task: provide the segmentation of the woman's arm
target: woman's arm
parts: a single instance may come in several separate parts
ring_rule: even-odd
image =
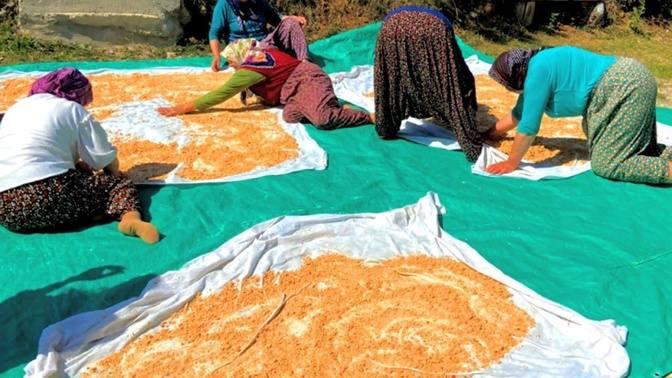
[[[211,24],[209,31],[209,42],[211,51],[213,58],[211,68],[214,72],[218,72],[221,64],[220,51],[220,43],[219,39],[223,31],[228,31],[228,26],[226,23],[226,18],[224,6],[225,0],[221,0],[217,2],[213,12]],[[228,41],[228,35],[226,35],[224,39]]]
[[[486,167],[486,172],[494,174],[504,174],[512,172],[517,169],[524,156],[534,141],[535,137],[521,133],[517,133],[514,139],[512,150],[507,160],[503,162],[493,164]]]
[[[512,113],[507,116],[497,121],[495,125],[488,131],[487,138],[495,140],[500,139],[506,136],[509,131],[517,127],[518,121]]]
[[[211,68],[213,72],[219,72],[221,67],[220,44],[219,40],[218,39],[214,39],[209,41],[211,51],[213,58],[211,65]]]
[[[120,175],[119,165],[119,161],[116,157],[114,161],[113,161],[105,167],[104,166],[104,170],[106,173],[118,176]]]
[[[241,92],[266,79],[263,75],[256,72],[243,69],[239,69],[225,84],[218,88],[193,101],[183,103],[170,107],[162,107],[158,109],[159,113],[165,116],[173,116],[201,111],[205,110],[229,99]]]
[[[493,174],[504,174],[509,173],[517,169],[525,154],[532,144],[539,130],[544,111],[551,96],[553,85],[547,62],[539,64],[534,64],[530,63],[524,85],[524,91],[519,97],[516,106],[513,110],[511,116],[511,121],[519,120],[515,126],[517,131],[509,157],[506,161],[494,164],[486,167],[486,171]],[[504,129],[508,127],[511,129],[512,123],[507,120],[500,126]]]
[[[91,115],[82,107],[78,105],[73,113],[73,120],[77,125],[77,154],[75,162],[80,159],[94,171],[100,170],[111,164],[117,157],[117,149],[111,144],[105,131],[99,123],[95,121]]]

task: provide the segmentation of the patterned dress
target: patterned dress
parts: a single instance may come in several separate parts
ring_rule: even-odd
[[[672,149],[657,144],[655,107],[657,87],[655,79],[647,68],[633,59],[620,58],[604,75],[594,89],[585,112],[583,125],[590,147],[592,169],[598,175],[609,179],[651,184],[672,183],[669,173],[669,163],[672,156]]]
[[[296,68],[282,87],[281,102],[284,106],[283,117],[286,122],[292,123],[308,121],[320,129],[325,130],[356,126],[368,123],[370,119],[367,113],[357,110],[345,108],[340,105],[334,91],[331,79],[320,67],[310,62],[301,62]]]
[[[137,190],[131,181],[127,179],[108,174],[93,174],[75,170],[70,170],[65,173],[42,180],[0,192],[0,224],[11,231],[18,232],[29,232],[75,226],[95,218],[108,217],[115,219],[120,219],[122,215],[130,211],[140,211],[140,204]]]
[[[396,138],[401,122],[407,117],[427,118],[432,117],[443,126],[453,131],[468,160],[475,161],[480,154],[484,137],[477,129],[476,114],[477,108],[475,84],[474,79],[462,56],[461,51],[456,41],[450,21],[436,10],[414,6],[405,6],[391,11],[386,18],[379,34],[376,47],[374,75],[376,114],[376,131],[383,138]]]
[[[291,55],[299,60],[307,60],[309,54],[305,34],[299,22],[290,18],[284,18],[278,25],[262,42],[270,46],[275,47]]]

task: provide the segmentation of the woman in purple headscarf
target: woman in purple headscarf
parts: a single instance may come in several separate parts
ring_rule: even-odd
[[[156,243],[160,236],[155,227],[141,219],[140,204],[137,191],[132,182],[120,174],[116,148],[111,145],[104,130],[83,107],[93,101],[92,89],[88,79],[75,68],[64,68],[47,74],[35,81],[28,96],[9,108],[0,124],[0,224],[13,232],[32,232],[72,226],[103,217],[120,219],[119,229],[122,233],[139,237],[147,243]]]

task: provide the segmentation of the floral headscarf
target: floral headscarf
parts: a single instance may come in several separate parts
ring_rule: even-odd
[[[524,49],[514,48],[499,55],[490,69],[489,74],[493,79],[504,86],[509,90],[518,92],[522,91],[527,72],[528,66],[530,61],[533,56],[544,48],[534,49]]]
[[[257,40],[250,38],[244,39],[239,39],[232,42],[228,44],[222,52],[221,55],[228,61],[230,65],[235,65],[239,66],[242,65],[249,52],[257,45]]]

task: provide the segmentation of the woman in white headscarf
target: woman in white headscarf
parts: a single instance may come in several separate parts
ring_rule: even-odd
[[[172,107],[160,108],[159,112],[166,116],[172,116],[205,110],[248,90],[261,98],[265,104],[272,106],[283,105],[283,117],[286,122],[292,123],[308,121],[320,129],[333,129],[364,124],[372,121],[372,116],[365,112],[341,106],[337,100],[330,77],[318,66],[308,61],[302,61],[278,49],[267,46],[252,39],[242,39],[229,44],[222,54],[237,72],[222,86],[193,101],[186,102]]]

